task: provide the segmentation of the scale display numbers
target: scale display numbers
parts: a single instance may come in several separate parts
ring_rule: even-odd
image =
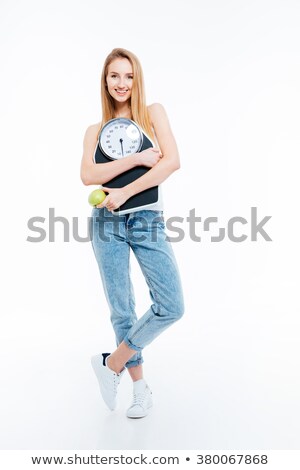
[[[143,134],[137,124],[132,120],[125,118],[114,118],[106,123],[102,129],[99,138],[99,144],[100,148],[105,155],[111,159],[121,159],[138,152],[141,149],[143,141]]]

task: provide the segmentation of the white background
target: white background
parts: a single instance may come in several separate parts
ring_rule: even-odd
[[[299,179],[300,71],[300,5],[298,1],[185,0],[112,2],[63,0],[25,1],[2,1],[0,7],[1,67],[1,345],[1,415],[0,436],[2,449],[252,449],[299,449],[299,258],[298,183]],[[72,235],[73,218],[78,220],[81,237],[87,236],[87,219],[92,211],[86,200],[93,187],[85,187],[79,178],[83,135],[88,125],[101,121],[100,76],[104,60],[114,47],[124,47],[135,53],[143,66],[148,104],[159,101],[165,107],[179,148],[182,167],[163,184],[166,219],[172,216],[184,217],[185,239],[173,245],[182,278],[186,308],[185,316],[144,350],[144,374],[153,392],[155,405],[150,415],[142,420],[128,420],[124,414],[131,401],[131,384],[128,374],[119,387],[119,409],[111,414],[103,404],[90,363],[90,355],[114,348],[114,337],[95,259],[90,242],[77,242]],[[216,244],[209,239],[234,216],[246,217],[248,225],[236,224],[235,235],[248,234],[246,241],[237,244],[227,238]],[[133,255],[132,272],[139,317],[151,303],[147,287]],[[220,223],[210,232],[204,232],[202,222],[196,223],[201,242],[192,241],[186,219],[192,208],[201,219],[216,215]],[[250,241],[250,207],[258,207],[258,220],[271,215],[265,229],[273,241]],[[49,242],[49,207],[70,223],[70,242],[64,241],[62,222],[56,222],[55,242]],[[47,238],[41,243],[28,243],[27,236],[36,236],[27,227],[29,218],[43,216]]]

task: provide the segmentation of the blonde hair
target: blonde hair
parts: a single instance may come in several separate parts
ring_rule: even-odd
[[[102,120],[99,133],[106,122],[115,117],[115,113],[114,100],[108,91],[107,86],[106,79],[108,72],[108,68],[111,62],[118,58],[127,58],[131,64],[133,71],[133,81],[130,100],[131,112],[131,119],[137,123],[155,143],[155,136],[153,132],[151,122],[147,108],[146,103],[144,80],[142,68],[139,59],[131,52],[122,48],[114,48],[106,58],[103,66],[101,78],[101,91],[102,113]]]

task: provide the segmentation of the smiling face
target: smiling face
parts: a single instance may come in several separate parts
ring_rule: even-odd
[[[114,60],[110,63],[108,67],[108,71],[106,79],[108,92],[115,100],[121,103],[125,102],[130,98],[131,94],[133,79],[133,71],[132,66],[129,60],[125,58],[119,58]]]

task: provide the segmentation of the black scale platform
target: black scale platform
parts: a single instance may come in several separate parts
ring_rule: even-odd
[[[116,212],[139,207],[155,203],[158,201],[158,186],[154,186],[143,191],[135,195],[130,198],[122,205],[118,208],[113,211]],[[119,188],[124,186],[130,183],[146,173],[151,168],[143,166],[137,166],[117,176],[108,182],[102,185],[111,188]],[[104,155],[97,143],[94,159],[96,164],[100,164],[109,162],[112,160]],[[143,132],[143,144],[140,152],[148,148],[153,147],[152,143]]]

